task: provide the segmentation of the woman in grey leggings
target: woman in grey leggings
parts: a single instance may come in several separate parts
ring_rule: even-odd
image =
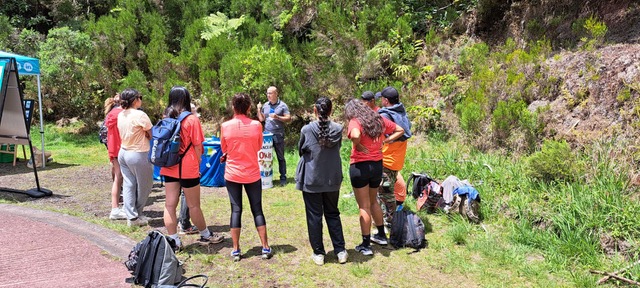
[[[148,161],[147,156],[150,146],[149,140],[151,135],[150,131],[152,124],[147,114],[138,109],[142,104],[142,95],[134,89],[128,88],[120,94],[121,106],[124,110],[118,115],[118,129],[121,139],[121,148],[118,155],[118,159],[123,177],[123,193],[124,208],[127,218],[127,222],[128,226],[143,226],[148,224],[148,218],[142,215],[142,212],[152,188],[153,180],[153,169],[152,164]]]

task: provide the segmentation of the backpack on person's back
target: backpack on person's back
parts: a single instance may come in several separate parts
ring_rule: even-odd
[[[392,220],[389,241],[389,243],[396,248],[408,247],[418,250],[427,246],[427,242],[425,236],[425,227],[423,221],[414,213],[410,211],[400,210],[395,212],[395,214]]]
[[[107,141],[108,129],[103,121],[99,128],[98,135],[99,142],[105,145],[107,145],[108,142]]]
[[[168,117],[161,120],[151,129],[152,137],[150,141],[150,148],[148,158],[153,165],[161,167],[170,167],[180,163],[184,154],[179,154],[179,149],[181,141],[180,133],[182,120],[191,114],[188,110],[181,113],[177,119]],[[185,152],[191,147],[190,143]]]
[[[147,288],[163,285],[175,285],[181,282],[184,272],[182,264],[177,258],[175,254],[176,246],[174,240],[164,235],[158,231],[151,231],[146,238],[137,244],[131,251],[127,261],[124,263],[132,275],[133,283]]]

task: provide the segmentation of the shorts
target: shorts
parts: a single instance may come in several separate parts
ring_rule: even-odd
[[[185,179],[181,179],[175,178],[168,176],[163,176],[166,183],[180,182],[181,186],[184,188],[191,188],[196,186],[200,184],[200,178]]]
[[[349,172],[352,187],[357,188],[361,188],[369,185],[370,188],[379,188],[382,178],[382,160],[378,161],[367,161],[355,163],[350,165]]]

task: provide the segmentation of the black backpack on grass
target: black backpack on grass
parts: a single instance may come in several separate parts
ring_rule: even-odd
[[[140,285],[146,288],[164,285],[173,286],[181,282],[184,272],[182,264],[177,258],[175,254],[176,247],[175,241],[156,230],[149,232],[147,237],[136,245],[129,254],[128,260],[124,263],[127,268],[132,274],[132,278],[130,278],[134,284]]]
[[[432,214],[436,212],[438,208],[443,208],[445,204],[443,198],[441,187],[433,178],[426,174],[421,174],[413,172],[409,178],[407,187],[411,187],[411,194],[416,201],[417,205],[417,210],[426,210],[426,212]]]
[[[414,213],[410,211],[401,210],[396,212],[392,220],[389,242],[396,248],[409,247],[418,250],[427,246],[427,242],[425,238],[425,227],[423,221]]]

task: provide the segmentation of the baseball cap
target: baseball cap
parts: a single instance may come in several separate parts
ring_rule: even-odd
[[[362,93],[361,97],[364,101],[365,100],[369,101],[374,99],[374,97],[376,98],[373,92],[369,91],[366,91]]]
[[[388,98],[398,98],[399,96],[398,92],[394,87],[390,86],[386,87],[382,90],[383,91],[376,93],[379,94],[383,97]]]

